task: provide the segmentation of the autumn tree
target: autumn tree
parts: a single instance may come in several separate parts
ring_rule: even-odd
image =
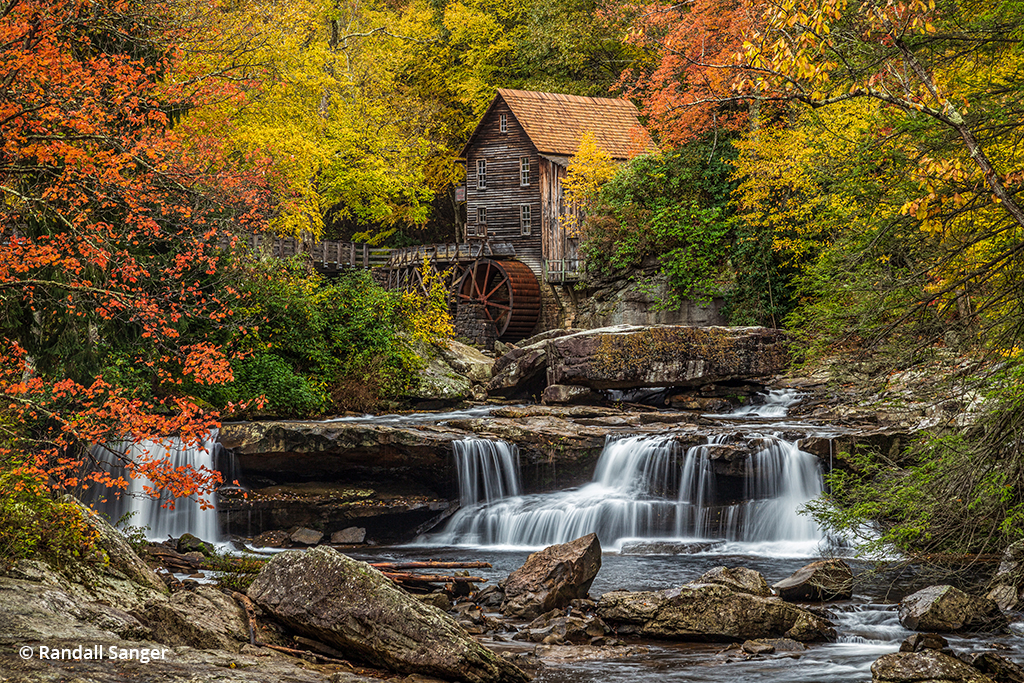
[[[223,227],[255,228],[263,223],[267,189],[259,174],[239,178],[214,152],[202,157],[186,154],[171,116],[192,106],[195,93],[161,80],[173,69],[178,39],[163,6],[145,1],[13,0],[0,17],[0,149],[0,238],[5,246],[0,252],[0,454],[7,468],[57,489],[72,489],[98,482],[117,485],[110,474],[90,466],[90,444],[180,436],[187,443],[198,443],[217,423],[218,415],[193,401],[190,388],[230,381],[230,349],[221,346],[233,299],[230,275],[218,246]],[[132,476],[144,476],[174,496],[204,494],[220,481],[217,472],[173,469],[155,453],[126,463]]]

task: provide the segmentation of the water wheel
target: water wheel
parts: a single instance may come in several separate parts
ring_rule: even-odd
[[[478,259],[467,269],[458,286],[458,301],[478,303],[487,318],[494,324],[498,337],[504,341],[518,341],[530,335],[537,323],[541,306],[539,285],[536,277],[529,267],[518,261],[499,261],[488,259]]]

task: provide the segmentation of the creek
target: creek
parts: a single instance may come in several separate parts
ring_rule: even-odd
[[[852,555],[842,539],[828,537],[800,508],[823,491],[823,472],[830,463],[800,449],[799,437],[831,437],[829,428],[787,419],[787,408],[799,398],[791,392],[772,392],[762,405],[715,418],[704,445],[681,447],[671,429],[654,435],[609,435],[589,483],[568,490],[523,494],[516,446],[495,439],[466,439],[452,444],[461,508],[440,528],[408,545],[345,552],[364,561],[409,560],[490,561],[492,568],[473,571],[495,583],[523,564],[529,552],[596,531],[604,549],[602,567],[590,590],[593,597],[614,589],[657,590],[680,586],[716,566],[744,566],[761,572],[772,585],[816,558]],[[898,623],[895,604],[902,596],[937,581],[913,568],[857,581],[853,599],[826,604],[840,633],[836,643],[813,645],[806,651],[750,659],[720,643],[649,643],[648,653],[628,658],[549,663],[536,678],[541,683],[608,683],[634,681],[829,683],[871,680],[870,666],[880,655],[898,650],[901,641],[911,633]],[[1018,618],[1008,635],[950,637],[952,647],[972,650],[996,645],[1012,648],[1003,654],[1020,659],[1015,649],[1024,625]],[[372,423],[434,422],[463,417],[458,413],[350,418]],[[169,532],[158,506],[142,513],[160,537]],[[531,649],[535,646],[501,637],[485,642],[496,649]],[[875,566],[849,558],[855,572],[863,579]],[[199,520],[198,513],[176,512],[186,525]],[[978,572],[971,577],[976,593],[985,578]],[[684,554],[630,554],[636,552],[676,552],[683,548]],[[176,532],[188,531],[209,539],[201,530],[174,528]],[[473,415],[486,415],[488,409],[475,409]],[[736,462],[722,463],[742,451]],[[637,550],[637,544],[661,546]],[[744,449],[732,448],[742,440]]]

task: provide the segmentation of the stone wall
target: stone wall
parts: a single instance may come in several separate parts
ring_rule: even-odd
[[[471,301],[460,301],[458,304],[454,323],[457,336],[488,349],[492,348],[498,337],[494,324],[488,319],[481,304]]]

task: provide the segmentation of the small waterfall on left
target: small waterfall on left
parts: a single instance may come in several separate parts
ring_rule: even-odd
[[[146,485],[152,487],[152,482],[145,478],[130,478],[114,452],[125,453],[128,458],[143,456],[150,458],[166,458],[175,468],[189,466],[197,470],[218,471],[218,456],[223,449],[217,442],[217,432],[212,432],[197,446],[186,446],[177,437],[161,443],[150,441],[112,444],[110,448],[95,445],[92,450],[94,458],[114,474],[123,476],[129,485],[116,499],[112,490],[96,486],[86,501],[115,523],[127,514],[132,513],[126,523],[131,526],[145,528],[147,538],[159,541],[189,533],[211,543],[221,542],[217,512],[212,500],[215,494],[208,495],[209,508],[205,510],[195,498],[185,497],[174,499],[174,509],[165,504],[173,498],[165,493],[152,495],[145,490]]]
[[[519,462],[518,448],[508,442],[474,438],[452,442],[459,487],[460,507],[466,507],[493,502],[507,497],[520,495]]]

